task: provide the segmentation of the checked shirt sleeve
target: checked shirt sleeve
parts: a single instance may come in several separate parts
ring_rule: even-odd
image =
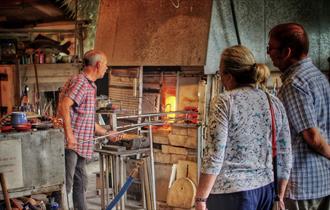
[[[297,83],[292,83],[286,87],[285,91],[286,93],[282,95],[281,99],[282,99],[283,103],[286,108],[287,115],[290,120],[290,126],[298,133],[299,133],[308,128],[317,127],[315,116],[315,112],[313,103],[313,99],[308,91],[308,87],[305,88]]]
[[[70,81],[69,86],[65,95],[66,96],[70,98],[79,106],[84,100],[85,94],[85,90],[84,83],[81,78],[77,78]]]

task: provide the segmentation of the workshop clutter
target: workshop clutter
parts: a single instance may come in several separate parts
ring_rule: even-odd
[[[62,120],[54,117],[41,116],[36,114],[32,112],[13,112],[10,114],[8,114],[4,116],[4,117],[0,119],[0,129],[1,133],[6,133],[14,131],[19,131],[21,132],[33,130],[35,131],[38,130],[45,130],[51,128],[58,128],[62,126]]]
[[[12,210],[56,210],[60,208],[59,204],[55,201],[55,197],[51,196],[48,196],[44,194],[40,194],[38,195],[34,195],[30,197],[26,197],[14,198],[10,199]],[[0,203],[0,210],[4,210],[5,209],[4,204]]]

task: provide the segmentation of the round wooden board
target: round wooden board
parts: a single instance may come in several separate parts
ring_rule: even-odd
[[[189,208],[193,207],[194,201],[196,194],[196,187],[192,181],[188,178],[184,177],[183,178],[177,179],[173,184],[169,190],[167,197],[167,203],[169,206],[183,208]]]

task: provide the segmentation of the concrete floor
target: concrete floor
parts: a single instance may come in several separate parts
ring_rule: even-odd
[[[86,169],[87,169],[88,180],[87,195],[86,193],[88,209],[91,210],[100,210],[101,208],[101,203],[100,196],[97,195],[96,184],[96,177],[95,173],[98,172],[99,172],[99,162],[98,160],[94,161],[88,162]],[[131,201],[128,201],[127,204],[126,210],[135,210],[142,209],[138,207],[139,204],[135,202]]]
[[[100,198],[97,194],[96,187],[96,177],[95,173],[98,172],[99,172],[99,162],[97,161],[93,161],[88,163],[86,169],[87,169],[88,179],[87,196],[86,194],[88,205],[88,209],[91,210],[100,210],[101,208],[100,202],[101,204]]]

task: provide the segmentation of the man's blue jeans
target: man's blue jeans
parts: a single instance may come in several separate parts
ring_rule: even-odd
[[[68,194],[68,201],[73,200],[74,209],[83,210],[87,210],[87,203],[85,194],[87,187],[88,179],[87,181],[86,164],[86,159],[78,155],[75,151],[67,149],[65,151],[65,158],[66,180],[66,186],[67,196]],[[72,194],[72,199],[69,198]]]
[[[273,183],[272,183],[265,186],[252,190],[238,192],[225,194],[210,194],[207,201],[207,206],[208,210],[271,210],[274,198],[274,187]]]

